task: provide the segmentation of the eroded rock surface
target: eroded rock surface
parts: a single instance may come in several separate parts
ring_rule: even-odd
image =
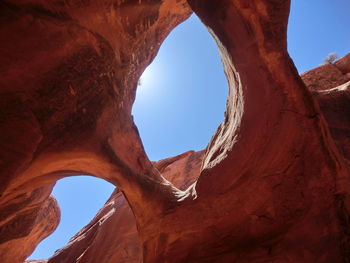
[[[337,62],[340,64],[344,64],[343,68],[344,72],[343,72],[338,68],[337,64],[329,64],[323,65],[317,68],[304,73],[301,76],[305,84],[310,91],[315,91],[328,90],[336,87],[345,83],[350,80],[350,75],[348,74],[350,71],[346,72],[346,64],[343,63],[349,63],[347,57],[345,57]]]
[[[133,214],[121,192],[116,190],[112,195],[110,199],[96,216],[94,220],[75,236],[66,247],[56,253],[48,262],[74,262],[75,259],[88,257],[90,262],[101,262],[110,263],[114,262],[137,263],[142,261],[142,248],[139,239]],[[350,83],[345,81],[342,75],[338,80],[332,75],[328,74],[327,67],[322,66],[307,72],[307,83],[313,95],[320,104],[322,111],[338,148],[347,160],[350,161],[350,116],[350,104],[349,89]],[[184,190],[195,181],[199,173],[205,152],[201,152],[187,152],[183,154],[165,159],[154,163],[155,167],[161,172],[163,176],[174,184],[178,188]],[[324,83],[334,82],[341,85],[330,89],[324,88],[320,85],[320,80]],[[337,63],[348,64],[343,62],[346,57],[337,61]],[[302,79],[304,80],[305,74],[302,74]],[[313,88],[317,86],[316,90]]]
[[[347,82],[339,86],[328,90],[325,90],[315,95],[319,102],[322,111],[328,123],[332,137],[333,137],[338,149],[344,156],[350,164],[350,82]]]
[[[52,185],[35,191],[18,196],[9,204],[1,209],[0,232],[0,262],[23,262],[33,251],[39,242],[53,232],[59,224],[60,216],[60,211],[56,200],[50,194],[52,190]]]
[[[48,261],[48,263],[54,263],[75,262],[78,258],[81,262],[98,263],[112,263],[116,262],[131,263],[137,263],[142,262],[142,246],[139,239],[136,227],[134,216],[125,198],[119,190],[115,190],[108,201],[91,222],[72,238],[68,244],[63,248],[55,253]],[[174,157],[155,162],[155,166],[159,169],[163,176],[172,182],[181,189],[185,189],[196,180],[199,173],[204,155],[204,151],[198,152],[190,151]]]
[[[112,195],[101,210],[97,214],[93,220],[71,239],[65,247],[57,251],[48,261],[48,263],[83,262],[97,263],[102,262],[108,263],[117,262],[142,262],[142,247],[138,237],[135,220],[132,212],[125,198],[119,190],[115,190]]]
[[[340,153],[344,156],[347,161],[350,161],[350,53],[334,63],[335,64],[325,65],[309,71],[301,75],[301,76],[307,87],[318,102],[324,117],[326,120],[332,136]]]
[[[5,37],[0,50],[2,76],[0,80],[0,129],[2,133],[0,148],[0,206],[14,222],[19,222],[28,207],[25,198],[16,204],[17,197],[43,189],[62,177],[83,174],[90,174],[112,182],[123,192],[134,214],[144,263],[167,262],[230,262],[245,263],[272,262],[308,262],[348,262],[350,253],[349,212],[349,170],[346,158],[348,148],[338,149],[347,132],[346,119],[328,111],[331,102],[337,103],[336,114],[347,112],[345,94],[328,90],[348,81],[347,59],[325,67],[321,70],[334,77],[326,81],[319,76],[314,87],[304,78],[312,91],[319,92],[321,110],[301,80],[287,52],[286,35],[290,1],[246,0],[194,0],[90,1],[63,1],[49,2],[32,0],[24,1],[1,1],[1,20],[0,35]],[[154,164],[148,160],[131,115],[137,82],[144,68],[150,63],[167,34],[194,11],[213,34],[218,44],[230,88],[225,119],[207,147],[200,170],[194,183],[184,183],[167,168],[177,158]],[[72,240],[67,248],[60,251],[50,260],[60,262],[69,258],[77,262],[93,262],[94,255],[103,256],[103,250],[97,250],[106,228],[114,208],[127,208],[116,192],[97,217]],[[1,236],[14,247],[34,226],[38,213],[33,213],[31,223],[9,228],[2,220]],[[328,127],[324,117],[332,119]],[[112,243],[116,237],[105,236]],[[173,183],[163,178],[168,174]],[[123,237],[132,244],[132,237]],[[180,169],[179,173],[192,174]],[[42,207],[43,201],[36,206]]]
[[[28,213],[32,201],[29,193],[36,193],[62,177],[80,174],[89,174],[101,177],[123,188],[136,182],[136,174],[145,174],[144,186],[155,181],[162,182],[163,180],[146,157],[130,113],[139,76],[156,54],[160,45],[169,32],[178,24],[186,19],[192,12],[185,1],[143,1],[143,5],[137,1],[95,1],[90,3],[78,1],[58,2],[34,1],[1,1],[0,8],[2,45],[0,51],[1,60],[0,69],[2,76],[0,80],[0,192],[1,196],[0,205],[1,212],[0,231],[3,242],[11,241],[11,250],[7,250],[7,244],[1,243],[1,263],[21,262],[31,253],[31,249],[22,249],[22,236],[29,235],[38,214],[36,209]],[[28,240],[28,247],[34,248],[38,241],[53,231],[54,227],[49,224],[41,235],[37,234],[32,241]],[[132,175],[122,180],[116,179],[118,173]],[[140,200],[140,191],[133,187],[132,194]],[[18,224],[8,224],[8,217]],[[113,149],[116,145],[118,149],[118,155]],[[43,202],[40,196],[35,202]],[[110,164],[114,162],[120,163],[116,166]]]

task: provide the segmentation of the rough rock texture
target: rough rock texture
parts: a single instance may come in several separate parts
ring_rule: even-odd
[[[129,198],[141,201],[141,191],[136,190],[155,182],[153,191],[163,188],[157,185],[164,180],[146,157],[138,134],[132,120],[131,111],[138,79],[145,67],[151,62],[163,40],[172,29],[190,15],[191,11],[185,1],[143,1],[142,5],[137,1],[95,1],[91,2],[71,1],[67,3],[60,1],[52,3],[41,1],[0,1],[0,8],[2,44],[0,50],[1,64],[0,93],[0,202],[1,216],[0,233],[4,240],[0,244],[1,248],[7,240],[13,240],[11,250],[1,249],[1,263],[16,263],[15,254],[27,254],[16,261],[21,263],[31,252],[22,250],[22,242],[17,238],[29,233],[34,226],[37,210],[27,214],[22,213],[23,205],[27,212],[31,199],[18,200],[17,196],[39,191],[62,177],[79,174],[91,174],[105,179],[124,189],[129,188],[131,194]],[[21,222],[20,226],[8,227],[8,217],[14,222]],[[138,181],[136,177],[143,177],[143,186],[131,187]],[[41,239],[54,230],[50,225]],[[34,247],[39,240],[32,243],[28,242],[28,246]],[[167,186],[168,191],[172,191],[172,187]],[[158,194],[150,194],[151,199]]]
[[[311,91],[324,90],[330,89],[342,84],[343,83],[349,80],[350,80],[350,76],[347,76],[342,73],[335,65],[331,64],[327,64],[311,71],[309,71],[301,75],[305,84]]]
[[[23,217],[21,205],[16,204],[16,197],[46,187],[62,177],[83,174],[90,174],[112,182],[123,192],[134,214],[145,263],[166,262],[251,262],[299,262],[339,263],[349,261],[350,248],[349,217],[349,171],[347,162],[336,145],[318,105],[299,77],[286,49],[286,33],[290,1],[272,0],[224,0],[220,1],[202,0],[149,0],[61,1],[49,2],[37,0],[17,1],[0,2],[1,34],[4,39],[0,51],[2,76],[0,80],[0,161],[0,209],[11,207],[8,217],[21,222]],[[151,62],[165,36],[178,24],[190,15],[191,9],[198,15],[217,40],[230,88],[225,119],[208,145],[197,180],[186,189],[181,190],[160,174],[168,172],[148,160],[131,115],[131,109],[139,77],[144,68]],[[17,238],[24,230],[33,229],[34,223],[18,227],[2,228],[1,233],[16,246]],[[85,252],[80,251],[73,262],[90,262],[94,256],[92,247]],[[81,234],[87,237],[82,245],[89,248],[89,233],[99,233],[85,229]],[[339,70],[344,74],[348,66],[340,65]],[[339,112],[344,110],[339,102]]]
[[[154,161],[154,165],[157,169],[162,175],[164,177],[181,190],[186,190],[190,185],[194,183],[198,176],[200,171],[205,152],[206,151],[201,151],[197,152],[193,151],[189,151],[182,154],[155,162]]]
[[[54,263],[75,262],[78,258],[81,262],[98,263],[112,263],[116,262],[131,263],[137,263],[142,262],[142,246],[138,237],[135,220],[132,212],[125,198],[119,190],[115,190],[110,198],[92,221],[71,239],[67,246],[56,252],[48,261],[48,263]],[[165,177],[181,189],[185,189],[196,180],[200,170],[202,161],[205,151],[197,152],[190,151],[183,154],[153,163]]]
[[[307,87],[318,102],[322,111],[323,115],[326,120],[332,136],[336,144],[338,149],[348,162],[350,162],[350,53],[334,63],[335,64],[325,65],[309,71],[301,75],[302,78]]]
[[[110,198],[92,221],[70,241],[68,245],[56,253],[48,262],[73,262],[78,258],[88,257],[90,263],[97,262],[111,263],[115,262],[134,263],[142,262],[142,248],[139,240],[134,217],[130,208],[120,191],[116,190]],[[337,80],[327,72],[326,67],[323,66],[307,72],[308,89],[312,90],[317,86],[317,92],[313,91],[313,94],[320,104],[323,113],[338,148],[347,160],[350,161],[350,83],[346,82],[339,86],[328,90],[319,85],[319,81],[323,79],[323,83],[327,83],[330,78],[338,84],[342,82],[343,77]],[[164,177],[170,181],[177,187],[183,190],[187,188],[190,184],[194,182],[200,170],[204,153],[203,151],[200,152],[189,152],[173,157],[162,160],[154,163],[155,167],[161,172]],[[346,65],[350,65],[350,61],[344,63],[344,58],[336,62]],[[34,261],[26,261],[29,263],[34,263]],[[301,77],[304,80],[305,73]],[[90,255],[94,252],[94,256]]]
[[[88,225],[73,238],[67,246],[57,252],[48,262],[74,262],[74,259],[88,257],[90,263],[97,262],[111,263],[116,262],[135,263],[142,262],[142,248],[139,239],[133,214],[127,202],[120,191],[116,190],[111,197],[89,225]],[[305,74],[302,74],[302,78],[308,86],[313,95],[319,103],[325,119],[338,148],[345,158],[350,162],[350,82],[345,82],[343,75],[338,75],[339,79],[334,78],[334,75],[330,74],[325,66],[320,67],[309,71]],[[180,189],[184,190],[194,182],[199,173],[204,155],[203,151],[199,152],[189,152],[173,157],[162,160],[154,163],[154,165],[162,174],[167,179]],[[342,85],[329,89],[322,87],[320,83],[326,83],[327,88],[331,81]],[[346,60],[349,55],[337,61],[345,66],[350,65],[350,61]],[[90,255],[94,252],[94,256]]]
[[[120,191],[115,190],[112,195],[101,210],[97,214],[93,220],[71,239],[65,247],[57,251],[47,262],[52,263],[81,262],[98,263],[102,262],[106,263],[121,262],[142,262],[142,247],[138,237],[135,220],[130,207]]]
[[[327,121],[332,136],[337,145],[337,147],[341,154],[346,158],[350,166],[350,81],[337,87],[319,92],[320,93],[315,94],[320,105],[322,111]]]
[[[347,55],[335,62],[334,65],[345,75],[349,76],[350,70],[350,54],[347,54]]]
[[[0,241],[0,262],[23,262],[33,251],[39,242],[53,232],[59,223],[60,217],[60,211],[56,200],[51,196],[49,196],[53,186],[43,188],[18,196],[9,204],[1,208]]]

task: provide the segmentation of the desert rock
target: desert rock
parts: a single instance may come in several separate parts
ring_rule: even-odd
[[[304,84],[287,52],[287,24],[290,5],[289,1],[245,0],[212,1],[208,0],[82,1],[62,1],[48,2],[36,0],[20,1],[1,2],[1,21],[0,34],[3,38],[0,51],[2,76],[0,80],[0,128],[2,135],[0,141],[0,208],[14,222],[20,222],[28,208],[25,198],[18,203],[18,198],[47,188],[60,178],[82,174],[93,175],[115,184],[124,195],[134,214],[144,263],[223,262],[251,263],[266,262],[306,262],[348,262],[350,248],[349,219],[349,168],[345,157],[349,148],[339,149],[339,143],[346,136],[347,124],[341,124],[345,117],[334,117],[335,113],[327,112],[330,101],[337,102],[336,111],[340,114],[347,112],[345,94],[328,90],[348,82],[347,66],[338,62],[326,67],[335,77],[326,82],[320,77],[317,85],[323,89],[311,88],[313,92],[328,92],[319,103]],[[182,181],[170,176],[174,184],[164,177],[169,172],[163,164],[153,164],[146,155],[131,115],[131,109],[140,75],[156,54],[163,40],[174,27],[186,19],[194,11],[213,34],[218,44],[229,85],[229,93],[225,118],[207,147],[194,182],[181,189]],[[108,221],[112,214],[108,202],[98,218],[79,234],[84,238],[79,246],[75,238],[67,245],[77,245],[76,249],[59,252],[72,255],[73,262],[91,262],[93,257],[105,253],[94,246],[83,252],[105,229],[94,231],[104,219]],[[6,219],[1,221],[2,245],[11,241],[15,251],[2,250],[3,262],[10,263],[11,253],[17,253],[19,238],[26,237],[36,225],[37,211],[29,211],[29,224],[8,225]],[[55,228],[53,223],[49,230],[31,240],[43,238]],[[121,209],[112,196],[109,202]],[[49,195],[48,190],[47,198],[36,206],[43,207]],[[329,126],[325,118],[334,118]],[[342,86],[336,90],[348,90]]]

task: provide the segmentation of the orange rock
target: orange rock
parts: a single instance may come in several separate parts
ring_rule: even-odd
[[[348,74],[350,71],[350,54],[348,54],[334,63],[335,64],[327,64],[301,74],[303,81],[307,87],[311,91],[317,91],[328,90],[336,87],[343,84],[348,81],[350,81],[350,77]]]
[[[127,263],[136,263],[142,261],[142,246],[139,239],[133,214],[125,198],[119,190],[115,190],[110,198],[91,222],[72,238],[68,244],[63,248],[55,253],[48,261],[48,263],[74,262],[79,258],[82,262],[97,263],[101,262],[106,263],[120,262]],[[204,152],[195,152],[191,151],[180,155],[153,163],[165,177],[181,189],[186,189],[189,185],[195,181],[199,173]]]
[[[335,65],[331,64],[327,64],[320,67],[306,72],[301,75],[302,78],[306,86],[312,91],[322,90],[326,90],[332,88],[333,88],[345,82],[350,80],[350,78],[346,75],[341,72]]]
[[[348,262],[350,249],[349,218],[349,170],[346,158],[347,148],[339,150],[339,144],[347,131],[347,123],[340,133],[335,132],[345,118],[333,115],[347,113],[345,93],[329,92],[338,77],[324,83],[332,83],[324,97],[318,89],[321,109],[301,80],[287,52],[286,36],[290,1],[244,0],[187,0],[175,0],[135,1],[128,0],[44,2],[36,0],[20,1],[14,0],[1,3],[2,26],[0,32],[4,39],[0,51],[1,63],[0,138],[0,207],[8,219],[27,224],[8,224],[7,218],[1,221],[2,245],[12,241],[11,247],[17,247],[17,238],[29,235],[36,223],[37,214],[23,198],[19,204],[17,198],[49,186],[61,177],[85,174],[97,176],[115,184],[124,194],[134,214],[145,263],[166,262],[235,262],[240,263],[275,262],[335,262]],[[143,70],[152,60],[167,34],[190,15],[193,9],[217,39],[230,89],[225,119],[207,147],[199,172],[183,169],[185,163],[198,167],[199,162],[189,159],[194,153],[155,164],[148,160],[131,115],[137,82]],[[64,248],[52,258],[50,262],[67,262],[67,258],[79,262],[91,262],[98,257],[107,257],[110,248],[98,244],[106,240],[114,244],[116,238],[109,235],[107,224],[120,233],[111,222],[113,207],[127,211],[127,207],[116,204],[116,192],[97,217],[70,242],[74,249]],[[347,81],[347,67],[339,63],[328,69],[345,78],[337,86]],[[182,181],[173,176],[173,171],[194,176],[196,182]],[[138,247],[131,247],[132,257],[139,259]],[[1,253],[8,259],[14,251],[4,248]],[[122,235],[124,242],[134,243],[135,236],[126,237]],[[337,103],[336,112],[328,111],[332,101]],[[24,210],[33,220],[21,220]],[[325,117],[333,119],[328,128]],[[173,180],[174,184],[165,179],[161,173]],[[36,205],[42,207],[43,200]],[[48,234],[52,229],[41,232]],[[126,220],[122,215],[118,220]]]
[[[343,74],[347,74],[350,73],[350,54],[347,54],[347,55],[340,59],[335,62],[334,64]]]
[[[60,217],[60,211],[56,200],[51,196],[49,196],[53,186],[49,186],[35,191],[31,193],[24,194],[15,198],[11,204],[2,208],[1,212],[0,237],[0,262],[5,263],[11,263],[22,262],[32,253],[39,242],[45,238],[55,230],[59,223]]]

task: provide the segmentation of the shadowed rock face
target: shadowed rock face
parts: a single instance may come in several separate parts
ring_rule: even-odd
[[[350,81],[331,89],[322,91],[316,95],[320,105],[322,111],[328,123],[331,134],[335,142],[340,153],[344,155],[344,156],[350,165],[350,122]]]
[[[116,262],[135,263],[142,262],[142,246],[138,236],[134,216],[125,198],[119,190],[115,190],[108,201],[91,222],[72,238],[68,244],[63,248],[55,253],[48,261],[48,263],[75,262],[79,257],[80,262],[101,263],[112,263]],[[154,164],[164,177],[169,180],[180,189],[185,189],[196,180],[200,170],[202,161],[205,151],[197,152],[190,151],[174,157],[155,162]]]
[[[0,15],[1,19],[0,35],[5,36],[0,51],[1,62],[0,97],[0,152],[1,232],[1,262],[9,262],[9,253],[21,254],[22,261],[28,253],[16,251],[17,244],[26,244],[26,251],[31,251],[37,242],[57,226],[57,206],[48,197],[53,183],[63,177],[88,173],[114,183],[118,189],[91,223],[75,236],[67,246],[51,258],[48,262],[97,262],[97,257],[116,257],[123,262],[137,262],[142,257],[143,262],[277,262],[348,262],[350,248],[348,192],[349,188],[348,147],[340,147],[348,137],[348,119],[341,114],[348,113],[348,87],[333,88],[348,81],[348,57],[335,64],[344,80],[329,80],[322,90],[310,88],[320,103],[320,108],[301,80],[286,50],[286,31],[290,1],[244,0],[194,0],[104,1],[13,1],[1,1]],[[130,113],[141,71],[152,61],[167,34],[190,15],[193,10],[217,39],[230,89],[225,118],[203,154],[189,153],[156,163],[149,162]],[[135,216],[140,247],[136,245],[136,235],[126,235],[135,231],[135,225],[125,224],[127,231],[117,228],[112,220],[127,220],[116,210],[131,214],[119,191],[124,194]],[[46,209],[53,219],[50,228],[34,230],[39,221],[47,226],[39,212]],[[6,242],[10,242],[14,250],[6,250]],[[108,235],[109,226],[117,236]],[[114,253],[118,248],[124,248],[124,252]],[[334,110],[329,112],[329,106],[334,104]]]
[[[34,194],[63,177],[80,174],[89,174],[103,178],[117,185],[122,189],[129,188],[135,197],[141,202],[141,192],[130,185],[137,181],[136,177],[144,178],[141,188],[151,189],[155,180],[153,190],[157,191],[159,183],[164,181],[145,155],[137,130],[132,121],[131,108],[135,95],[136,83],[145,67],[150,63],[167,34],[179,23],[185,20],[192,12],[185,1],[143,1],[142,5],[137,1],[96,1],[92,3],[77,1],[57,1],[53,3],[42,1],[1,1],[0,6],[1,27],[0,34],[5,37],[0,51],[1,59],[0,70],[2,74],[0,81],[0,195],[0,208],[1,212],[0,231],[3,242],[13,240],[12,245],[22,262],[31,252],[39,240],[37,235],[28,241],[28,252],[22,249],[23,242],[18,244],[18,250],[14,244],[18,238],[29,233],[38,214],[37,208],[28,212],[31,207],[30,193]],[[12,250],[8,252],[6,243],[1,243],[0,262],[15,263]],[[56,215],[56,221],[40,238],[42,239],[54,230],[58,222]],[[45,195],[34,201],[39,203],[50,195],[51,187]],[[119,173],[127,176],[122,180],[117,179]],[[22,222],[15,226],[12,222]]]
[[[52,186],[48,186],[36,190],[32,192],[23,194],[18,196],[9,204],[1,208],[0,243],[0,262],[23,262],[32,252],[40,241],[45,238],[54,231],[59,223],[60,217],[60,211],[56,201],[50,194],[52,190]]]
[[[319,103],[324,118],[326,119],[328,127],[340,153],[344,156],[347,161],[350,162],[350,92],[350,53],[344,57],[340,59],[333,64],[324,65],[320,67],[304,73],[301,76],[307,87]]]
[[[97,262],[111,263],[116,262],[135,263],[142,262],[142,247],[139,239],[133,214],[127,202],[121,193],[117,189],[89,225],[82,230],[71,240],[67,246],[57,252],[48,262],[74,262],[78,257],[87,260],[92,263]],[[347,161],[350,161],[350,153],[349,148],[350,144],[349,137],[350,111],[349,82],[339,81],[344,78],[336,79],[332,75],[328,73],[327,67],[322,66],[302,74],[303,81],[306,74],[308,87],[312,91],[317,86],[317,92],[313,91],[313,95],[320,104],[322,112],[330,129],[333,138],[338,148],[344,156]],[[204,155],[204,151],[199,152],[189,152],[173,157],[162,160],[154,163],[154,166],[160,171],[162,175],[180,189],[184,190],[196,180],[200,170]],[[326,83],[330,81],[336,81],[336,85],[341,84],[341,85],[330,89],[326,89],[319,84],[319,81]],[[337,62],[343,62],[345,57]]]

